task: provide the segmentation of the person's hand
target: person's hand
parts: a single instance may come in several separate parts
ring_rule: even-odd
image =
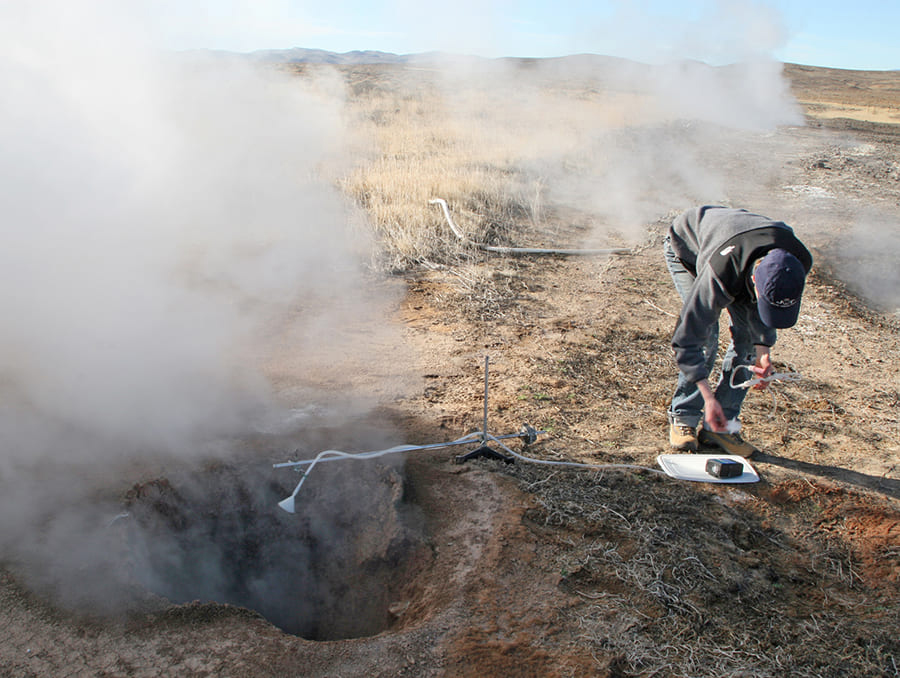
[[[770,376],[773,372],[770,356],[768,352],[764,352],[759,354],[755,365],[754,365],[749,368],[757,378],[763,379]],[[760,390],[765,389],[768,385],[769,382],[763,381],[753,385],[752,389]]]
[[[704,402],[704,418],[710,429],[717,432],[722,432],[727,430],[727,420],[720,404],[717,400],[707,379],[705,378],[695,383],[703,398]]]
[[[704,414],[705,412],[705,420],[710,429],[716,432],[725,432],[727,429],[727,420],[723,410],[720,404],[714,397],[705,401]]]

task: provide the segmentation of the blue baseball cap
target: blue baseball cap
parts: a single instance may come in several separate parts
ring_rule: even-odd
[[[801,298],[805,284],[806,272],[800,260],[786,250],[776,248],[768,252],[761,260],[754,274],[758,298],[757,303],[759,313],[762,320],[769,327],[778,329],[791,327],[796,324],[799,315]]]

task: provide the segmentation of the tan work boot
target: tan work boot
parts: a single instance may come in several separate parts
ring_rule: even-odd
[[[741,456],[747,458],[751,457],[755,453],[759,451],[755,446],[743,440],[739,433],[715,432],[701,427],[698,438],[700,444],[707,446],[717,447],[729,454]]]
[[[676,421],[670,424],[669,439],[671,447],[677,450],[693,452],[698,449],[698,441],[695,428]]]

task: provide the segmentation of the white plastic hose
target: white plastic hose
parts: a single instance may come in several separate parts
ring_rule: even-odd
[[[741,364],[737,366],[732,372],[730,379],[730,384],[732,388],[741,389],[747,389],[755,385],[762,383],[768,383],[776,381],[785,382],[799,381],[803,376],[799,373],[794,372],[786,373],[774,373],[766,377],[754,377],[738,384],[734,384],[735,376],[740,368],[744,368],[753,373],[750,366]]]
[[[302,476],[291,495],[277,504],[288,513],[295,513],[295,499],[308,475],[318,462],[352,459],[358,460],[372,459],[389,454],[446,447],[490,441],[494,442],[514,457],[526,462],[552,466],[591,469],[627,469],[647,471],[666,475],[663,471],[643,466],[623,464],[595,464],[537,459],[519,454],[504,444],[501,440],[521,436],[517,434],[497,437],[483,432],[475,432],[450,442],[425,445],[401,445],[381,450],[353,454],[335,450],[326,450],[311,459],[273,464],[274,468],[297,467],[309,465],[307,469],[302,472]]]
[[[549,254],[573,256],[589,256],[619,254],[628,254],[630,250],[623,248],[599,249],[561,249],[527,248],[492,246],[481,243],[471,243],[475,246],[485,251],[501,254],[520,254],[524,255],[531,254]],[[456,237],[463,242],[470,242],[458,227],[453,220],[445,200],[440,198],[430,199],[428,204],[437,204],[441,207],[449,227]]]

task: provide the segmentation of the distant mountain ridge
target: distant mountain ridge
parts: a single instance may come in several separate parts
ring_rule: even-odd
[[[428,54],[412,54],[400,55],[392,53],[372,50],[357,50],[344,53],[338,53],[319,49],[297,48],[260,50],[252,52],[248,55],[254,60],[270,62],[287,63],[314,63],[344,65],[382,64],[403,64],[428,58]]]
[[[257,61],[277,63],[309,63],[343,65],[363,65],[450,62],[507,62],[551,64],[560,62],[589,64],[595,66],[631,63],[644,66],[638,62],[622,58],[592,54],[574,54],[562,57],[504,57],[492,58],[436,51],[407,54],[398,54],[374,50],[358,50],[342,53],[338,53],[325,50],[295,47],[297,48],[259,50],[243,55]]]
[[[541,64],[552,68],[552,64],[578,65],[582,67],[607,67],[629,64],[636,68],[665,69],[675,66],[695,68],[733,68],[736,64],[714,67],[700,61],[684,60],[670,64],[654,66],[650,64],[629,59],[590,53],[581,53],[555,57],[505,57],[491,58],[436,51],[406,54],[399,54],[374,50],[356,50],[342,53],[319,49],[296,47],[283,49],[267,49],[243,53],[213,50],[189,50],[222,56],[243,57],[266,63],[296,63],[347,65],[411,64],[433,64],[437,62],[509,62]],[[864,73],[883,74],[893,77],[900,69],[884,71],[858,71],[798,64],[785,62],[785,67],[797,71],[828,73]]]

